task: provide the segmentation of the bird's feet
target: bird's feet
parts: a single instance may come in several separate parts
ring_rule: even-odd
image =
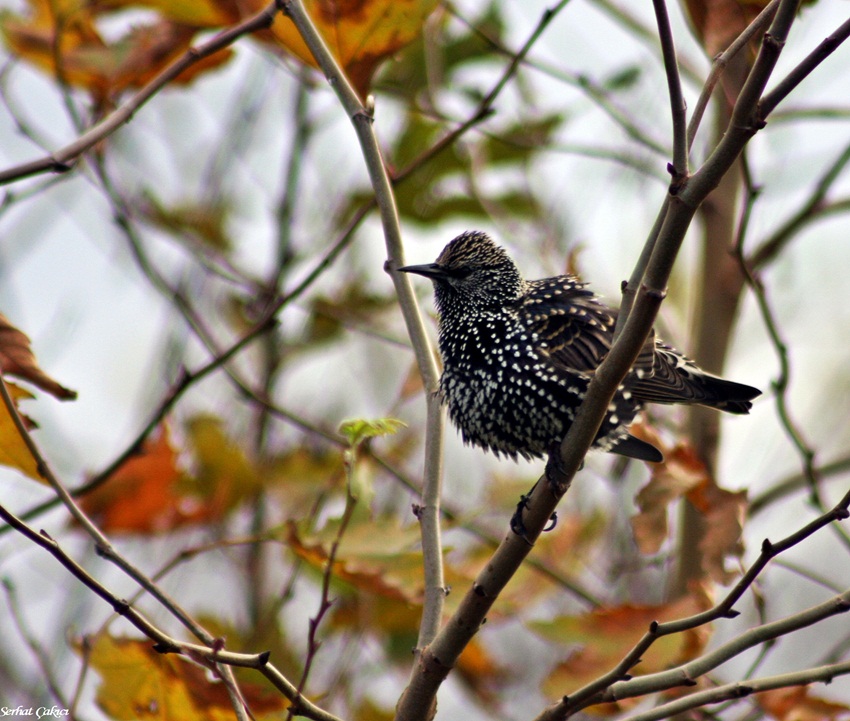
[[[571,480],[564,466],[560,451],[561,447],[561,442],[552,444],[550,448],[546,463],[545,472],[546,478],[550,489],[555,496],[559,498],[564,495],[570,484]],[[579,470],[584,466],[583,461]]]
[[[510,520],[510,525],[511,531],[525,541],[529,545],[534,545],[528,537],[527,530],[522,516],[523,512],[528,506],[530,494],[534,489],[530,493],[521,495],[515,511]]]
[[[510,520],[510,527],[513,532],[528,543],[529,545],[533,545],[532,541],[529,539],[527,531],[522,515],[524,510],[528,508],[530,496],[537,484],[528,494],[523,494],[518,503],[515,511]],[[554,529],[557,524],[557,513],[553,512],[550,517],[548,525],[542,529],[544,533]]]

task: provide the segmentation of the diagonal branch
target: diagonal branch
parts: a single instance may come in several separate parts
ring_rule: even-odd
[[[0,517],[13,528],[34,543],[45,549],[59,561],[70,573],[111,606],[115,613],[123,617],[146,636],[155,642],[155,650],[160,653],[177,653],[212,667],[217,664],[255,669],[267,678],[284,696],[292,701],[297,713],[317,721],[341,721],[338,717],[320,708],[299,694],[296,688],[269,660],[269,652],[254,654],[238,653],[222,649],[218,643],[206,646],[180,641],[168,635],[126,601],[117,597],[66,553],[59,543],[44,531],[37,532],[0,504]]]

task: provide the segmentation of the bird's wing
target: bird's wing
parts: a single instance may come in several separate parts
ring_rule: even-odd
[[[591,373],[596,369],[610,349],[616,313],[599,302],[594,294],[570,275],[528,282],[528,292],[524,295],[519,312],[525,316],[527,327],[537,334],[544,355],[556,366],[567,370]]]
[[[565,370],[593,373],[610,350],[618,312],[606,306],[584,285],[571,276],[559,276],[527,283],[529,288],[522,301],[521,312],[525,314],[528,325],[546,345],[545,353],[554,365]],[[651,333],[631,371],[639,377],[649,379],[655,371],[655,337]]]

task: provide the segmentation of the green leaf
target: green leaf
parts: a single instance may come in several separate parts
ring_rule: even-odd
[[[537,120],[528,121],[516,124],[489,138],[486,147],[487,152],[490,163],[519,163],[528,161],[534,153],[547,149],[555,132],[565,119],[557,113]]]
[[[602,86],[611,91],[624,90],[634,86],[639,81],[641,74],[641,68],[636,65],[631,65],[624,68],[605,79]]]
[[[355,448],[366,439],[380,436],[393,435],[406,426],[403,421],[392,418],[382,418],[378,419],[353,419],[344,421],[339,425],[339,430],[347,439],[351,448]]]

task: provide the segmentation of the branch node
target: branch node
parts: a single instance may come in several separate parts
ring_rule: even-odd
[[[643,284],[642,290],[646,296],[655,300],[662,301],[666,298],[667,291],[663,289],[650,288]]]

